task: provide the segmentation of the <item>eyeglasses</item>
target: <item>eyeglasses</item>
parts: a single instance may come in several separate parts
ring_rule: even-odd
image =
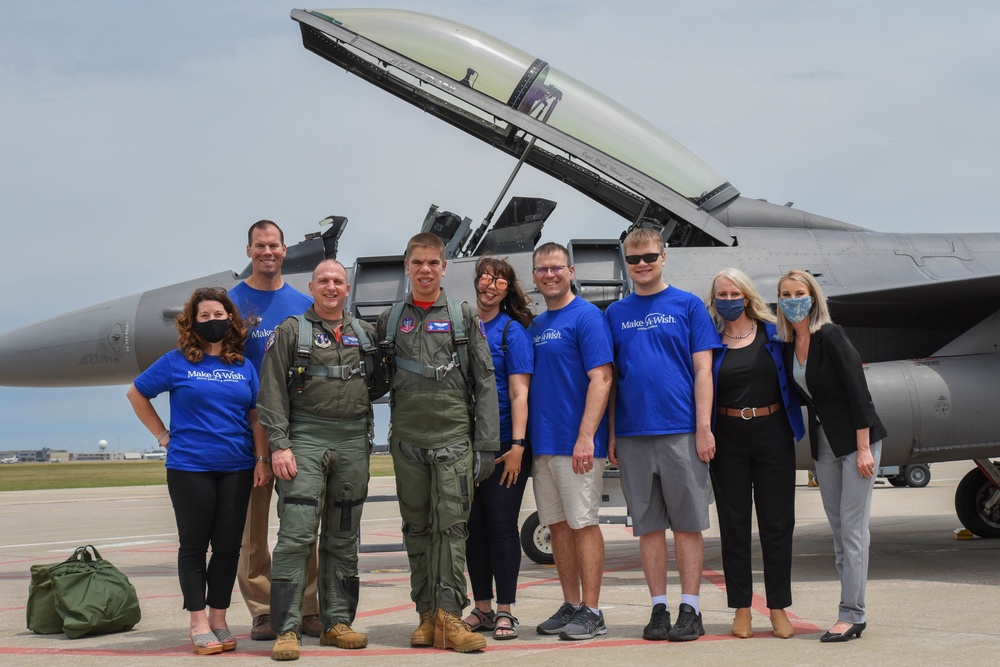
[[[545,267],[537,267],[533,269],[533,273],[538,277],[543,277],[551,273],[556,276],[568,267],[564,265],[559,266]]]
[[[651,253],[647,253],[639,255],[625,255],[625,261],[631,265],[638,265],[642,261],[648,264],[653,264],[661,255],[660,253],[655,252]]]
[[[499,290],[506,290],[509,284],[508,280],[499,277],[495,277],[487,273],[484,273],[479,276],[479,285],[484,288],[489,287],[492,283]]]

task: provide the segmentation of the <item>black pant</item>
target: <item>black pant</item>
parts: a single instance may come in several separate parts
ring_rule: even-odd
[[[492,475],[475,489],[468,527],[468,535],[466,543],[466,563],[475,601],[493,600],[493,584],[495,579],[498,604],[514,604],[516,600],[516,589],[521,559],[521,550],[518,527],[518,519],[532,461],[530,450],[526,450],[522,458],[520,474],[517,481],[508,488],[499,484],[504,465],[498,465]],[[502,450],[507,451],[511,446],[505,443]]]
[[[231,472],[192,472],[167,469],[167,486],[174,510],[179,535],[178,574],[185,609],[198,612],[208,606],[214,609],[227,609],[230,605],[232,592],[236,578],[242,537],[253,479],[254,469]],[[212,554],[206,567],[206,555],[211,544]]]
[[[729,608],[751,607],[753,592],[751,556],[752,507],[755,503],[762,554],[767,605],[771,609],[783,609],[791,605],[791,576],[795,491],[795,457],[793,437],[784,411],[774,415],[745,420],[739,417],[717,416],[715,434],[717,451],[710,467],[719,521],[723,564]]]

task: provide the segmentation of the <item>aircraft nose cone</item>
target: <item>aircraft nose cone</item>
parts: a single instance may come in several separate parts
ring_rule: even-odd
[[[0,385],[33,387],[103,385],[129,383],[138,373],[135,351],[130,339],[141,294],[93,306],[0,334]]]

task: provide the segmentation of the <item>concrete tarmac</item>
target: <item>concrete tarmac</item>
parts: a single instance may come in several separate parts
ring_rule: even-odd
[[[922,489],[894,488],[883,482],[875,486],[868,600],[868,627],[861,639],[842,644],[820,644],[818,636],[836,621],[839,586],[833,563],[831,536],[817,489],[797,486],[792,619],[798,634],[788,641],[772,638],[763,591],[759,549],[755,544],[754,638],[743,640],[729,635],[733,612],[727,608],[717,528],[705,532],[706,550],[700,600],[707,634],[698,641],[681,644],[642,641],[641,631],[649,616],[649,600],[639,560],[637,539],[622,525],[605,525],[606,561],[601,601],[609,629],[607,635],[585,642],[567,642],[534,633],[534,626],[549,616],[563,601],[555,570],[523,558],[515,615],[521,620],[520,639],[500,642],[488,637],[486,651],[461,656],[449,651],[409,648],[408,638],[418,619],[409,598],[408,567],[404,551],[361,554],[361,605],[355,628],[369,635],[369,648],[353,651],[320,646],[317,639],[305,637],[299,664],[328,664],[331,657],[356,665],[486,665],[513,664],[580,665],[640,664],[729,665],[937,664],[998,665],[997,593],[1000,540],[956,540],[952,532],[960,526],[953,511],[953,489],[970,467],[968,462],[933,464],[931,485]],[[223,659],[227,665],[268,664],[271,643],[249,641],[250,616],[236,590],[229,616],[230,627],[240,637],[237,651],[218,656],[194,656],[187,638],[187,621],[176,578],[176,528],[165,486],[0,493],[0,660],[9,665],[178,665]],[[24,628],[30,565],[61,561],[83,544],[91,544],[130,577],[139,594],[143,619],[131,632],[70,640],[63,635],[35,635]],[[365,546],[400,544],[400,517],[395,502],[368,502],[361,537]],[[668,593],[674,616],[681,596],[671,552]],[[375,478],[370,496],[394,494],[393,478]],[[525,515],[533,507],[529,484]],[[272,520],[272,545],[278,525]]]

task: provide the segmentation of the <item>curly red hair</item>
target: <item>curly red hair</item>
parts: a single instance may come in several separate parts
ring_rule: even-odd
[[[231,317],[231,325],[222,341],[222,351],[219,357],[227,364],[243,363],[244,359],[244,351],[247,329],[243,319],[224,288],[199,288],[192,295],[176,319],[176,324],[179,336],[178,341],[178,348],[189,362],[198,363],[203,359],[209,344],[193,329],[200,303],[206,301],[215,301],[221,303],[226,311]]]

